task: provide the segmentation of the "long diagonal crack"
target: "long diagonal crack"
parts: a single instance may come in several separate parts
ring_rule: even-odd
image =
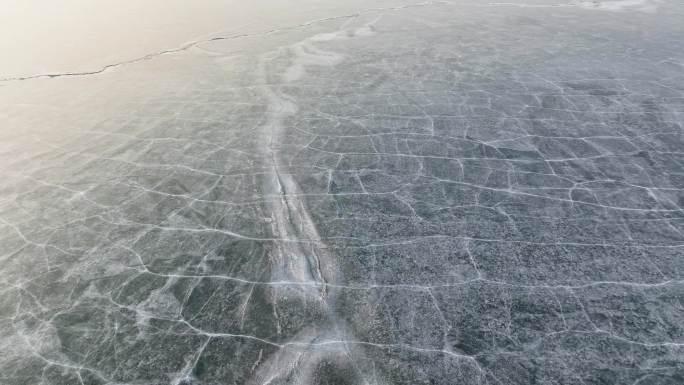
[[[398,10],[435,4],[448,4],[448,1],[428,1],[424,2],[399,6],[382,8],[370,8],[347,14],[322,18],[308,21],[295,25],[275,28],[260,32],[236,34],[227,36],[217,36],[205,39],[193,41],[183,44],[175,48],[171,48],[149,53],[139,57],[105,65],[96,69],[83,71],[46,73],[20,76],[12,76],[0,77],[0,82],[13,82],[45,78],[80,77],[100,74],[112,69],[127,65],[150,60],[160,56],[182,52],[203,44],[212,42],[248,38],[253,37],[266,36],[277,33],[295,30],[330,21],[349,19],[356,18],[366,13]]]

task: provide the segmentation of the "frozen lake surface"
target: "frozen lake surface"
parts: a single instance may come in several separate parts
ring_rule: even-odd
[[[173,384],[348,385],[435,384],[684,384],[684,4],[669,0],[556,1],[308,1],[264,0],[243,4],[215,1],[102,2],[67,0],[62,6],[36,0],[20,5],[4,0],[0,26],[0,177],[0,384]]]

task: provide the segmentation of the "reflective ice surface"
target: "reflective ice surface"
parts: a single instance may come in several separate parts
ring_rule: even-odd
[[[291,2],[274,0],[246,5],[231,15],[228,5],[211,1],[187,11],[173,2],[158,20],[146,21],[128,34],[120,47],[94,34],[79,41],[94,49],[51,63],[19,49],[4,63],[0,93],[0,384],[682,384],[684,379],[684,9],[677,1],[634,0],[554,2],[545,0],[501,2],[463,1]]]

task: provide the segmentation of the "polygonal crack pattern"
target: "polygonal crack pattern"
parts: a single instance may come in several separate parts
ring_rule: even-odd
[[[602,6],[562,7],[431,3],[366,12],[261,36],[203,43],[183,51],[82,78],[28,80],[0,88],[3,101],[16,92],[21,100],[8,106],[9,129],[2,131],[0,149],[3,183],[0,189],[0,384],[676,384],[684,382],[684,160],[683,156],[684,66],[681,6],[659,13]],[[34,93],[56,104],[53,110],[40,105]],[[148,91],[136,91],[142,78]]]

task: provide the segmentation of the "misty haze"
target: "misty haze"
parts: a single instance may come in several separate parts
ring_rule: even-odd
[[[202,1],[160,0],[0,0],[0,385],[242,385],[523,385],[684,385],[684,3],[673,0],[513,0],[509,1],[311,0]]]

